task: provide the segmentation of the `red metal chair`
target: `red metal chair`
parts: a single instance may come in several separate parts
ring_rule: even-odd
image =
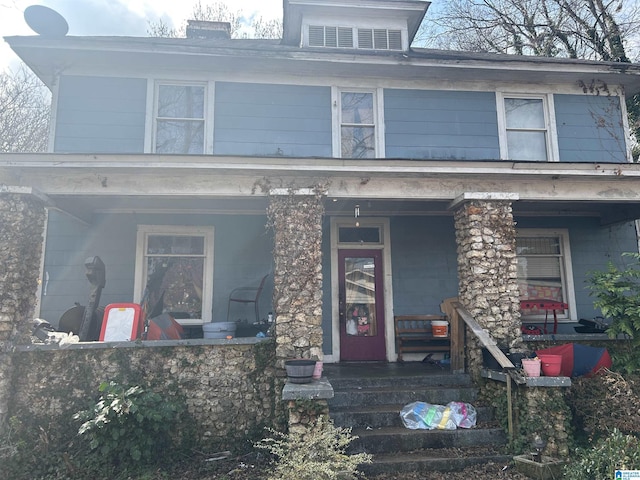
[[[535,309],[540,310],[545,310],[545,318],[543,332],[547,335],[547,320],[549,311],[553,311],[554,324],[553,333],[556,334],[558,326],[557,311],[564,311],[568,309],[568,304],[554,300],[546,299],[526,299],[520,301],[520,308],[523,310],[531,310]]]
[[[256,318],[255,322],[260,322],[259,311],[259,299],[268,275],[267,273],[261,280],[257,287],[239,287],[233,290],[230,294],[228,304],[227,321],[229,321],[231,306],[233,302],[244,304],[248,304],[253,303]]]

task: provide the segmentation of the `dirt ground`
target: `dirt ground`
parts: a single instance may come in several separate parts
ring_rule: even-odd
[[[267,476],[267,463],[265,458],[257,458],[251,454],[243,457],[221,460],[204,460],[194,461],[178,470],[167,472],[158,472],[158,479],[164,479],[168,473],[173,480],[265,480]],[[529,478],[516,471],[512,465],[506,465],[491,463],[475,466],[458,472],[430,472],[387,474],[376,476],[367,476],[367,480],[441,480],[445,478],[449,480],[525,480]]]

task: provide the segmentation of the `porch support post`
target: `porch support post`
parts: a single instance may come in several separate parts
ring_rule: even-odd
[[[484,193],[466,193],[454,201],[456,238],[458,253],[459,300],[475,319],[499,344],[512,349],[519,349],[522,344],[520,325],[519,291],[517,280],[516,234],[512,211],[512,201],[517,199],[517,195],[498,193]],[[473,343],[469,345],[467,351],[471,374],[478,375],[481,364],[481,353],[476,339],[470,339]]]
[[[45,207],[46,199],[27,188],[0,185],[0,431],[4,428],[8,413],[12,388],[11,384],[12,374],[12,353],[14,345],[30,343],[30,330],[36,304],[43,242],[43,235],[46,216]]]
[[[316,358],[322,361],[322,267],[321,263],[322,225],[324,210],[323,200],[326,194],[323,188],[318,187],[301,189],[287,188],[271,189],[269,193],[268,220],[273,229],[275,242],[274,251],[274,294],[273,301],[275,317],[276,355],[279,368],[284,368],[284,360],[291,358]]]

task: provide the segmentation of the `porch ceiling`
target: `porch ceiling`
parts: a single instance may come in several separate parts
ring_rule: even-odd
[[[65,154],[0,154],[0,192],[4,186],[33,189],[49,198],[53,206],[90,222],[94,213],[106,212],[234,214],[264,214],[268,202],[266,188],[306,188],[321,184],[327,184],[327,211],[329,215],[352,215],[356,204],[361,205],[361,216],[448,215],[451,201],[466,193],[499,193],[515,199],[514,214],[525,216],[592,216],[607,224],[640,218],[640,164],[553,163],[531,162],[379,159],[361,160],[326,158],[292,158],[155,155]]]
[[[603,226],[640,219],[640,203],[614,202],[616,203],[569,201],[519,201],[513,203],[513,217],[588,217],[597,218]],[[383,216],[387,217],[421,215],[454,215],[450,208],[450,202],[403,200],[373,200],[359,199],[357,200],[349,200],[329,201],[326,205],[326,214],[333,216],[353,216],[356,205],[359,205],[360,217],[375,216]]]
[[[82,196],[56,195],[50,198],[55,208],[91,224],[94,214],[124,214],[128,213],[210,215],[265,215],[268,201],[267,197],[218,198],[212,197],[166,197],[154,196],[148,197],[125,196],[121,197],[103,196]],[[627,203],[531,201],[515,201],[513,205],[514,217],[597,217],[602,225],[607,225],[640,219],[640,203]],[[381,199],[364,199],[328,198],[325,204],[326,216],[352,217],[357,204],[361,217],[434,216],[451,216],[450,201]]]

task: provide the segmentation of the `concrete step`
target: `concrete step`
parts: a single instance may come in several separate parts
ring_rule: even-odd
[[[329,408],[367,406],[407,404],[416,401],[444,405],[452,401],[472,403],[476,400],[476,391],[473,387],[461,386],[419,386],[409,385],[407,386],[381,386],[373,388],[363,388],[357,387],[345,389],[334,390],[334,398],[329,401]]]
[[[469,466],[492,463],[505,466],[512,462],[512,456],[501,453],[500,449],[490,449],[485,447],[477,448],[472,447],[465,449],[453,449],[449,450],[439,449],[428,449],[402,454],[377,454],[373,456],[373,460],[371,464],[362,465],[358,468],[369,477],[375,475],[394,474],[408,472],[449,472],[460,471]],[[443,475],[443,479],[448,477]]]
[[[354,453],[365,452],[373,454],[373,463],[360,468],[367,474],[374,475],[401,472],[452,471],[461,470],[471,465],[494,461],[509,464],[511,457],[500,453],[507,442],[506,433],[495,425],[492,408],[475,405],[477,391],[469,375],[444,373],[434,367],[413,364],[406,368],[396,365],[360,365],[329,369],[326,374],[334,390],[334,398],[328,401],[330,414],[336,426],[353,428],[352,433],[357,437],[348,448]],[[444,405],[452,401],[471,403],[477,409],[477,426],[471,429],[441,430],[413,430],[403,427],[400,412],[404,406],[415,401]]]
[[[413,386],[417,388],[424,387],[463,386],[472,386],[472,382],[470,376],[465,374],[451,374],[447,373],[423,375],[400,374],[386,377],[337,377],[326,374],[335,391],[358,388],[365,389],[388,387],[402,387]]]
[[[397,404],[395,405],[374,405],[343,407],[335,407],[330,409],[330,416],[336,425],[348,428],[364,428],[403,427],[400,412],[405,404]],[[488,407],[476,406],[477,424],[491,422],[494,417],[492,408]]]
[[[350,450],[357,452],[364,452],[376,454],[384,453],[407,452],[426,449],[441,449],[486,446],[503,446],[508,441],[505,432],[500,428],[494,427],[450,430],[412,430],[401,427],[387,427],[378,429],[352,429],[352,434],[357,437],[350,446]]]

